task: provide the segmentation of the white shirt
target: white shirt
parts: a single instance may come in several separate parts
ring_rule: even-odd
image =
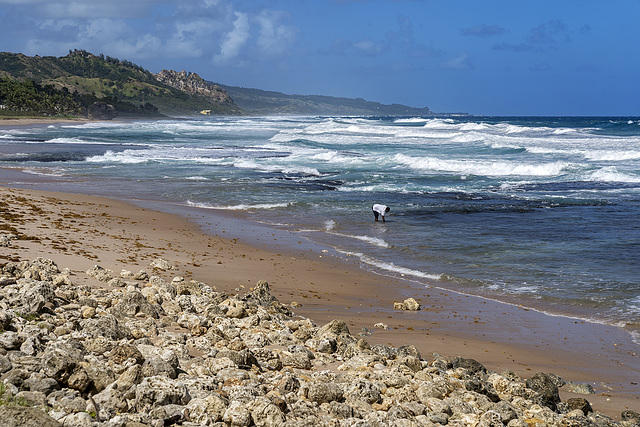
[[[385,216],[386,211],[387,207],[386,205],[379,204],[375,204],[372,206],[372,210],[375,212],[377,212],[383,216]]]

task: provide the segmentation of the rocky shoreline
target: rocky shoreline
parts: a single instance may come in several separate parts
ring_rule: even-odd
[[[171,276],[172,262],[156,259],[146,271],[114,273],[97,265],[85,273],[92,279],[80,285],[69,269],[61,269],[50,259],[40,258],[31,261],[13,260],[0,264],[0,364],[2,391],[0,418],[3,426],[191,426],[441,426],[640,426],[640,414],[627,409],[617,421],[593,409],[586,398],[572,398],[560,402],[559,387],[569,387],[555,374],[539,372],[524,380],[512,372],[493,373],[474,359],[446,358],[436,354],[426,361],[412,344],[398,347],[366,343],[366,332],[353,336],[344,321],[334,320],[322,326],[297,315],[271,295],[268,283],[261,280],[249,293],[228,294],[202,282]],[[11,236],[4,235],[1,245],[11,245]]]

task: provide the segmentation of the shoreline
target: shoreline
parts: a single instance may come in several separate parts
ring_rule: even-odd
[[[57,118],[39,118],[35,117],[25,118],[0,118],[0,128],[22,128],[33,127],[39,125],[49,125],[65,123],[67,124],[72,123],[88,123],[94,121],[86,118],[67,119]]]
[[[286,243],[289,250],[275,251],[266,243],[285,239],[283,232],[261,233],[252,240],[233,233],[245,224],[231,215],[223,216],[193,208],[179,215],[168,205],[164,212],[113,199],[92,196],[0,187],[1,199],[24,211],[18,225],[26,235],[38,236],[41,241],[17,240],[5,256],[31,260],[38,256],[44,256],[72,269],[74,281],[83,279],[83,272],[97,264],[113,270],[147,268],[154,257],[164,257],[177,267],[171,274],[204,282],[223,290],[247,290],[261,279],[270,283],[273,294],[284,304],[299,303],[293,310],[296,315],[310,318],[320,326],[334,319],[344,319],[354,336],[362,332],[369,343],[399,345],[413,343],[429,361],[433,353],[476,359],[489,369],[499,372],[509,369],[526,379],[538,371],[557,373],[567,381],[592,384],[597,395],[577,395],[561,389],[561,398],[583,397],[590,401],[594,409],[618,419],[622,411],[640,407],[640,389],[633,382],[640,370],[636,345],[622,328],[576,321],[434,288],[419,290],[415,283],[366,271],[348,260],[301,245],[300,251]],[[412,296],[422,305],[422,310],[414,312],[393,310],[393,302]],[[375,323],[388,323],[389,329],[374,328]]]
[[[149,268],[150,261],[161,254],[177,266],[170,274],[200,281],[224,291],[248,291],[259,279],[269,282],[272,294],[285,304],[301,303],[292,311],[321,325],[335,319],[344,319],[354,336],[360,334],[370,343],[398,346],[411,343],[419,349],[424,359],[431,360],[434,353],[475,359],[496,372],[510,370],[527,379],[538,371],[556,373],[568,381],[590,384],[596,389],[596,395],[583,395],[567,392],[566,387],[560,389],[562,400],[572,397],[585,397],[595,409],[619,420],[621,411],[640,408],[640,388],[636,382],[640,375],[639,347],[622,327],[588,322],[442,289],[425,287],[410,280],[374,273],[359,265],[359,260],[320,251],[321,244],[306,243],[294,233],[258,225],[231,213],[164,203],[34,190],[42,187],[43,177],[25,174],[15,169],[0,169],[0,202],[20,197],[25,217],[21,226],[42,241],[14,241],[13,247],[0,249],[0,264],[5,262],[5,253],[30,261],[39,255],[51,258],[61,266],[72,268],[74,282],[86,280],[85,271],[97,264],[114,271]],[[18,119],[16,124],[0,119],[0,127],[18,128],[59,123],[88,123],[84,120]],[[393,310],[393,303],[412,296],[423,306],[418,312]],[[387,323],[390,329],[374,328],[375,323]],[[24,190],[7,187],[27,186]]]

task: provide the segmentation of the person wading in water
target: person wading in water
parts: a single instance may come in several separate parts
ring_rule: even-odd
[[[385,205],[379,204],[375,204],[371,207],[373,212],[376,223],[379,219],[380,214],[382,217],[382,221],[385,222],[385,214],[389,212],[390,208]]]

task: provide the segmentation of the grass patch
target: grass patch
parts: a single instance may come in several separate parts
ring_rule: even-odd
[[[0,406],[28,406],[28,404],[24,398],[16,398],[6,387],[5,383],[0,383]]]

